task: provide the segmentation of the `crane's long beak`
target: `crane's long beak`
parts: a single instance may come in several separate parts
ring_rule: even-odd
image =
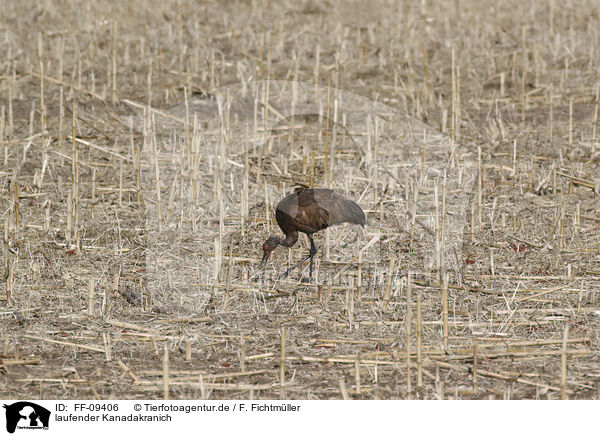
[[[269,257],[270,253],[264,253],[260,264],[261,268],[265,265]]]

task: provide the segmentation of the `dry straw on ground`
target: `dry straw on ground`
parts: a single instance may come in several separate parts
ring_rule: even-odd
[[[199,4],[183,0],[168,2],[11,2],[3,9],[0,77],[0,198],[3,268],[0,302],[0,396],[18,398],[382,399],[401,398],[598,398],[599,250],[598,104],[600,89],[597,22],[600,12],[594,2],[511,2],[499,11],[496,2],[358,3],[350,7],[340,2]],[[308,250],[305,239],[291,250],[277,249],[265,270],[258,269],[261,244],[269,234],[279,232],[273,214],[275,203],[297,183],[330,187],[357,201],[367,213],[368,227],[337,226],[319,234],[315,283],[301,283],[302,269],[283,281],[277,274]]]

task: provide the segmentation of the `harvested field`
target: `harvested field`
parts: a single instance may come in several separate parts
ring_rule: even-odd
[[[186,0],[110,2],[11,0],[0,13],[0,218],[3,278],[0,284],[0,397],[38,399],[597,399],[600,395],[600,219],[599,194],[600,9],[593,1],[525,2],[460,1],[448,2],[224,2],[200,4]],[[308,237],[290,249],[278,247],[264,269],[259,266],[266,237],[281,234],[274,217],[275,204],[297,184],[331,188],[358,202],[367,215],[366,228],[345,224],[318,233],[314,281],[307,281],[307,263],[283,280],[280,272],[309,253]]]

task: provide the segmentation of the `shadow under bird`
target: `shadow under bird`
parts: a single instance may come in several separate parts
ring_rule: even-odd
[[[313,258],[317,251],[313,239],[313,234],[331,226],[347,222],[364,226],[366,222],[365,214],[358,204],[331,190],[322,188],[312,189],[305,187],[299,187],[282,199],[276,206],[276,221],[286,237],[271,236],[265,241],[262,248],[263,254],[261,265],[263,267],[272,252],[279,244],[290,248],[298,241],[298,232],[303,232],[309,237],[311,246],[309,254],[295,265],[285,271],[284,278],[293,270],[310,258],[310,279],[312,275]]]

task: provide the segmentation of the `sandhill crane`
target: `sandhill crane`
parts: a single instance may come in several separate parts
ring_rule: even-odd
[[[330,226],[347,222],[364,226],[366,222],[365,214],[358,204],[329,189],[318,188],[312,189],[305,187],[299,187],[282,199],[276,206],[276,221],[286,237],[271,236],[265,241],[262,248],[263,254],[261,266],[264,266],[272,251],[280,244],[286,247],[291,247],[298,241],[298,232],[306,233],[309,237],[311,246],[309,254],[299,262],[284,273],[284,277],[308,259],[310,259],[310,278],[312,278],[312,272],[313,258],[317,251],[313,239],[313,234]]]

